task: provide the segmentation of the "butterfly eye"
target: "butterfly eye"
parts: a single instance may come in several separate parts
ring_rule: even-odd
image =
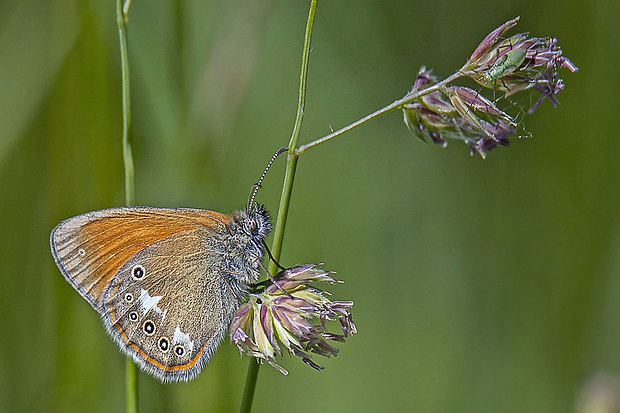
[[[247,219],[245,223],[246,231],[253,235],[256,235],[257,230],[258,226],[256,221],[252,219]]]
[[[158,343],[159,348],[165,353],[169,350],[169,342],[167,338],[165,337],[161,337]]]
[[[136,279],[140,279],[144,277],[145,273],[144,267],[141,265],[137,265],[133,267],[131,272],[134,278]]]
[[[154,324],[151,320],[147,320],[143,325],[143,329],[144,333],[150,336],[154,334],[156,329],[156,328]]]
[[[185,354],[185,350],[183,346],[179,345],[175,347],[174,351],[177,356],[181,357]]]
[[[134,297],[133,296],[131,293],[127,293],[124,298],[127,303],[129,303],[133,302]]]
[[[138,316],[137,312],[134,311],[129,314],[129,319],[132,321],[136,321],[138,320]]]

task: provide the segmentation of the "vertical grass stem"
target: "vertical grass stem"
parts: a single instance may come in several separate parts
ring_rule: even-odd
[[[119,33],[121,60],[122,86],[122,109],[123,129],[122,142],[125,177],[125,202],[127,206],[135,204],[135,183],[134,166],[131,142],[131,123],[129,71],[127,33],[127,19],[130,0],[125,4],[126,8],[123,8],[122,0],[117,0],[117,21]],[[137,396],[138,392],[137,385],[137,370],[135,365],[129,356],[126,360],[126,413],[137,413]]]
[[[274,236],[271,250],[275,259],[279,261],[282,245],[284,232],[293,185],[297,162],[298,158],[295,152],[303,121],[305,109],[307,81],[310,46],[314,21],[318,0],[312,0],[308,16],[303,46],[299,93],[297,113],[291,137],[289,141],[287,163],[284,182],[274,231]],[[247,413],[251,411],[260,365],[254,358],[251,358],[248,370],[242,403],[240,411],[243,413]],[[270,273],[275,273],[277,269],[274,263],[271,261],[269,268]]]

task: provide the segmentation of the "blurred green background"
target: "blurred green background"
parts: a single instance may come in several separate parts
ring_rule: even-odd
[[[483,37],[506,20],[521,15],[520,24],[510,32],[557,37],[566,55],[581,68],[577,74],[561,71],[566,83],[556,110],[547,102],[524,122],[534,138],[513,141],[512,148],[499,148],[484,160],[471,156],[463,142],[451,142],[446,149],[420,143],[403,125],[400,112],[391,113],[305,154],[299,162],[282,258],[284,265],[322,261],[346,283],[331,288],[334,298],[355,300],[354,316],[360,333],[343,345],[337,359],[317,360],[327,368],[320,373],[287,356],[281,363],[291,374],[286,377],[267,365],[261,368],[254,407],[256,412],[377,411],[453,412],[584,412],[576,406],[616,398],[620,368],[620,142],[618,131],[620,56],[620,3],[613,1],[418,2],[391,0],[320,1],[312,46],[307,109],[301,142],[320,137],[406,94],[422,64],[444,78],[460,67]],[[114,1],[26,0],[0,3],[0,261],[4,283],[0,291],[0,411],[121,411],[124,406],[124,358],[106,335],[96,312],[64,281],[49,252],[48,233],[61,220],[82,212],[124,204],[121,138],[120,63]],[[227,212],[244,206],[250,189],[274,150],[287,144],[295,114],[302,42],[309,1],[135,0],[130,12],[129,33],[138,204],[205,208]],[[143,412],[238,411],[248,362],[226,341],[209,366],[192,382],[163,386],[149,376],[140,374],[140,405]],[[258,197],[275,213],[282,183],[284,159],[277,160]]]

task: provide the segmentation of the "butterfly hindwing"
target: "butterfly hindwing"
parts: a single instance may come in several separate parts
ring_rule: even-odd
[[[124,352],[132,356],[141,367],[163,381],[193,378],[209,360],[224,336],[237,307],[237,298],[229,287],[221,270],[225,251],[212,248],[219,242],[208,242],[218,234],[199,230],[179,234],[158,242],[144,249],[127,261],[105,292],[103,320],[109,332]]]

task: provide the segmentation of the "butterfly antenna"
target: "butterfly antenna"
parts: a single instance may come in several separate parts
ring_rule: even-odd
[[[271,166],[278,156],[283,153],[288,151],[288,147],[283,147],[278,150],[271,158],[263,172],[257,183],[253,184],[247,206],[248,210],[254,205],[254,200],[257,193],[259,188],[261,188],[262,182]]]

